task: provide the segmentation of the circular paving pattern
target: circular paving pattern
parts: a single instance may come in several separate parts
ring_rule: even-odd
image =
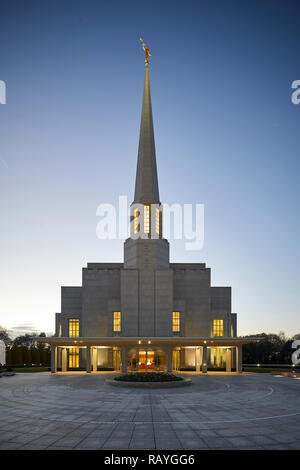
[[[74,374],[70,375],[42,373],[26,374],[0,378],[0,449],[211,449],[300,449],[300,380],[286,377],[274,377],[268,374],[254,374],[236,375],[214,374],[205,376],[184,374],[184,378],[192,378],[192,384],[188,387],[172,389],[141,389],[115,388],[105,383],[105,379],[112,378],[112,374]]]

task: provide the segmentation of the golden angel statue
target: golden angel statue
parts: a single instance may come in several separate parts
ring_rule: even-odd
[[[146,45],[143,41],[143,40],[140,36],[140,40],[142,43],[143,50],[145,51],[145,66],[148,67],[149,63],[149,56],[151,56],[151,54],[148,47]]]

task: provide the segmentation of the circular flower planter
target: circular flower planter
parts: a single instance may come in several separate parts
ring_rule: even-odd
[[[183,378],[172,374],[160,373],[142,373],[131,373],[117,376],[113,379],[106,379],[106,383],[116,386],[123,387],[148,388],[156,388],[160,387],[167,388],[176,387],[190,384],[192,380]]]

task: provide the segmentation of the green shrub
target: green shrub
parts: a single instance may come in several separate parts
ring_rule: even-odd
[[[115,380],[119,381],[134,382],[160,382],[175,381],[179,381],[183,380],[182,378],[177,376],[170,373],[150,372],[141,372],[139,373],[130,373],[115,377],[114,381]]]

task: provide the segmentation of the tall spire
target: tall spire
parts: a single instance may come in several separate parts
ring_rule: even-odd
[[[150,88],[148,63],[146,61],[143,99],[142,111],[140,129],[139,147],[136,177],[134,202],[145,204],[159,203],[159,196],[157,172],[154,134]],[[148,55],[146,51],[145,52],[147,59],[149,54],[148,48]]]

